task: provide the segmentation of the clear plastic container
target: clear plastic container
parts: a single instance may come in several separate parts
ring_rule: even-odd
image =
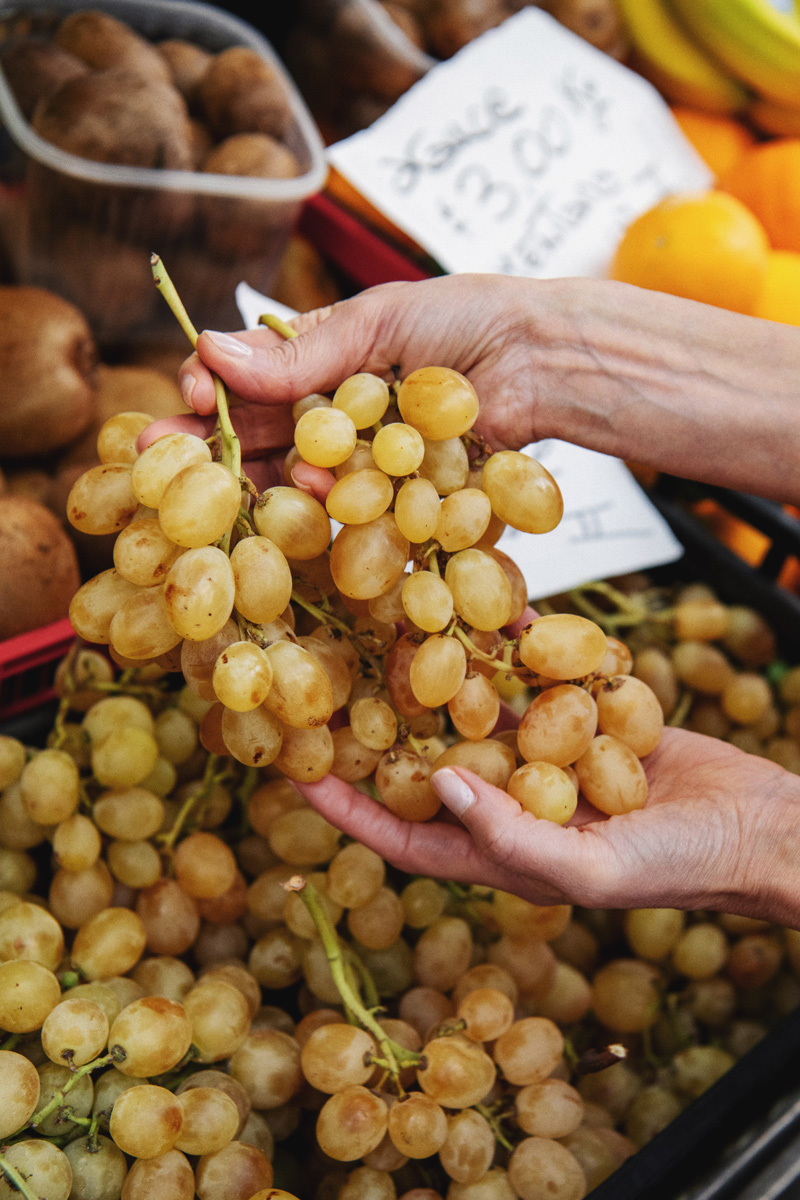
[[[269,179],[101,163],[68,152],[38,137],[20,110],[0,66],[0,240],[14,283],[44,286],[68,298],[84,311],[100,343],[131,343],[184,337],[151,280],[150,253],[158,253],[198,328],[237,328],[240,322],[233,295],[240,280],[268,294],[302,203],[324,185],[326,169],[322,139],[304,100],[268,41],[247,23],[211,5],[180,0],[0,0],[0,42],[38,19],[94,8],[118,18],[153,43],[177,37],[215,53],[235,45],[253,48],[281,79],[291,114],[291,124],[283,140],[298,162],[299,172],[294,178]]]

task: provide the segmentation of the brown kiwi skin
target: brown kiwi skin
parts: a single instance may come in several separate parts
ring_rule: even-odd
[[[55,35],[56,44],[73,54],[95,70],[122,67],[137,71],[153,82],[171,82],[172,76],[169,65],[156,47],[136,32],[131,26],[107,13],[92,9],[85,9],[70,13],[60,24]]]
[[[231,134],[243,132],[256,132],[265,133],[279,139],[285,136],[292,123],[292,113],[288,97],[278,72],[253,49],[242,46],[233,46],[214,55],[198,85],[197,101],[204,116],[217,138],[224,138]]]
[[[30,120],[37,103],[68,80],[86,73],[88,69],[84,62],[66,50],[42,38],[32,38],[0,48],[0,65],[17,104],[26,120]]]
[[[240,198],[232,199],[210,196],[203,197],[202,206],[207,243],[213,252],[221,257],[256,257],[263,252],[271,231],[286,226],[288,206],[277,201]],[[268,134],[242,133],[231,136],[218,144],[205,159],[203,169],[206,173],[266,179],[289,179],[299,174],[299,164],[290,150]]]
[[[81,581],[76,551],[70,538],[58,518],[41,503],[26,496],[7,494],[0,497],[0,560],[4,564],[0,576],[0,638],[5,639],[49,624],[67,616],[70,602]]]
[[[69,444],[87,428],[93,417],[95,407],[97,350],[94,338],[84,314],[67,300],[45,289],[26,286],[0,285],[0,443],[4,459],[19,459],[31,456],[42,457]]]

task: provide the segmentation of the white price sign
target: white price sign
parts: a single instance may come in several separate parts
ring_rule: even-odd
[[[435,66],[370,127],[329,148],[328,159],[351,183],[450,272],[492,272],[541,278],[605,274],[620,236],[631,220],[670,192],[705,189],[714,181],[710,171],[688,142],[658,92],[640,76],[593,47],[538,8],[526,8],[466,46],[451,59]]]

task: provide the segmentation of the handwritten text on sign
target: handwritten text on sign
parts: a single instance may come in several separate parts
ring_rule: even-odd
[[[670,192],[706,188],[713,176],[681,132],[664,101],[645,80],[566,29],[543,11],[529,7],[468,45],[451,59],[435,67],[369,128],[329,148],[329,161],[381,210],[419,242],[448,272],[483,271],[537,277],[605,274],[615,247],[628,222]]]

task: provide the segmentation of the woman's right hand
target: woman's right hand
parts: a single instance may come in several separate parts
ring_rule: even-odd
[[[470,378],[482,401],[477,430],[494,449],[519,448],[548,433],[537,421],[537,381],[546,375],[544,360],[549,340],[536,314],[549,313],[548,322],[559,309],[561,289],[558,284],[488,275],[458,275],[419,282],[380,285],[330,307],[299,315],[292,323],[300,335],[288,341],[266,327],[234,334],[205,331],[199,337],[196,352],[182,366],[180,378],[183,399],[201,416],[210,416],[216,409],[211,371],[216,372],[241,402],[232,412],[246,458],[291,444],[287,405],[313,392],[330,392],[353,373],[367,371],[388,378],[403,377],[420,366],[449,366]],[[159,421],[147,431],[144,444],[174,427]],[[183,427],[206,433],[206,426],[180,418]]]

